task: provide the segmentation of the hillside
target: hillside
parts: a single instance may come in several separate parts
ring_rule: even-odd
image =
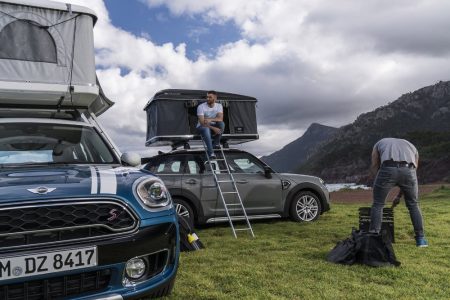
[[[299,166],[305,162],[308,158],[321,143],[330,139],[334,133],[338,130],[337,128],[321,125],[313,122],[301,137],[288,144],[280,150],[266,156],[261,157],[262,160],[268,164],[274,169],[279,172],[293,172]]]
[[[317,175],[331,182],[345,181],[367,183],[367,172],[369,167],[372,148],[375,142],[384,137],[393,137],[406,138],[416,145],[420,153],[419,180],[424,183],[446,180],[450,181],[450,82],[440,82],[435,85],[422,88],[414,92],[405,94],[395,101],[385,106],[378,108],[371,112],[360,115],[353,123],[339,128],[332,138],[316,149],[305,163],[295,169],[296,172]]]

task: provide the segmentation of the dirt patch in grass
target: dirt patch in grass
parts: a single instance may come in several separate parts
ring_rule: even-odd
[[[350,190],[346,189],[348,190],[343,190],[330,193],[331,203],[372,203],[372,189],[368,190],[364,190],[360,189],[356,190]],[[437,189],[443,186],[450,186],[447,184],[429,184],[425,185],[419,185],[419,197],[421,197],[432,192]],[[390,206],[390,204],[397,194],[399,190],[398,188],[393,188],[390,192],[387,198],[386,204]]]

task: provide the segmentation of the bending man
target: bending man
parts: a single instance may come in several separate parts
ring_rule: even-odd
[[[377,172],[373,187],[373,202],[371,210],[371,218],[370,231],[380,232],[382,220],[382,212],[386,198],[390,190],[395,186],[399,186],[404,196],[406,205],[409,211],[410,217],[414,228],[416,243],[417,247],[427,247],[428,244],[424,236],[423,221],[418,201],[418,185],[416,171],[418,164],[418,152],[414,145],[404,139],[390,138],[383,138],[374,145],[372,156],[372,163],[371,170],[374,175]]]
[[[200,134],[205,142],[207,147],[208,156],[212,159],[215,159],[214,148],[219,147],[221,136],[224,130],[225,126],[223,119],[223,108],[220,103],[216,103],[217,99],[217,93],[214,91],[207,91],[207,101],[199,105],[197,109],[197,115],[199,121],[197,125],[197,129]]]

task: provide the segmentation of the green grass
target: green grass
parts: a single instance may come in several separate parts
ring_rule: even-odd
[[[235,241],[228,226],[219,226],[198,230],[198,235],[207,248],[200,251],[182,254],[176,283],[172,295],[167,299],[450,299],[450,188],[440,188],[420,201],[424,217],[425,230],[430,247],[426,248],[415,247],[411,222],[403,201],[395,210],[395,242],[394,247],[397,259],[403,264],[399,267],[374,268],[360,265],[345,266],[329,263],[324,258],[337,242],[349,236],[352,227],[358,227],[358,204],[334,204],[331,211],[323,215],[317,222],[300,224],[285,220],[255,223],[253,227],[257,238],[249,238],[243,232]]]

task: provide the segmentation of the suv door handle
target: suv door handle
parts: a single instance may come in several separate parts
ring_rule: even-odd
[[[237,182],[235,183],[244,184],[245,184],[249,182],[248,180],[244,179],[242,180],[235,181]]]
[[[185,183],[188,184],[196,184],[197,182],[197,180],[193,179],[188,179],[190,180],[186,180]]]

